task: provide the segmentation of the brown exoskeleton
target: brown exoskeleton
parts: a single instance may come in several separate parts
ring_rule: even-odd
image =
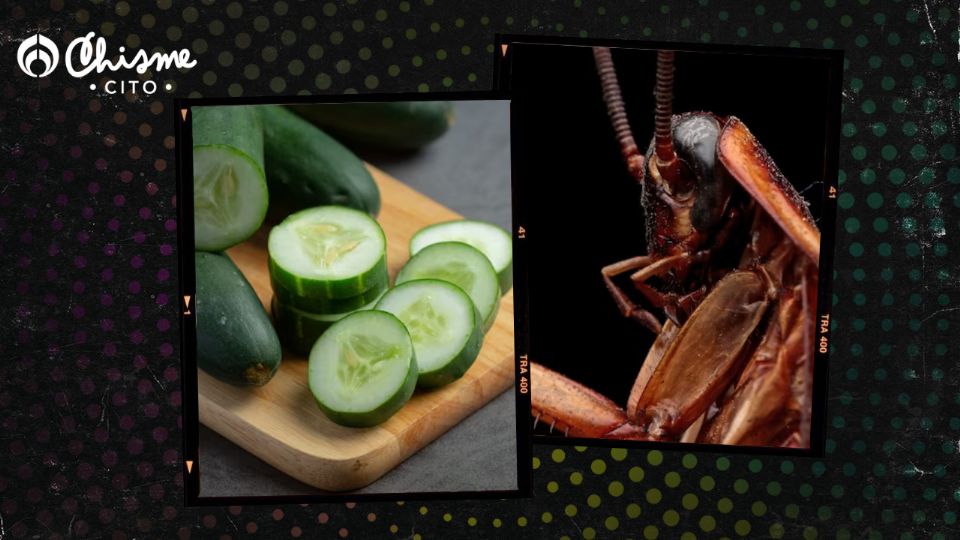
[[[673,51],[657,51],[655,136],[645,157],[637,146],[631,131],[609,49],[593,49],[609,116],[629,172],[642,187],[648,253],[603,267],[600,274],[620,312],[658,334],[645,359],[624,409],[592,390],[537,363],[532,368],[532,405],[534,417],[571,436],[773,446],[809,447],[814,349],[813,345],[820,235],[805,203],[743,123],[734,116],[724,118],[705,111],[672,115]],[[638,305],[613,279],[625,273],[645,301]]]

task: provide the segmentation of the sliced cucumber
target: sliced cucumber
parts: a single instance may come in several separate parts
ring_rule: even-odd
[[[323,206],[300,211],[293,214],[271,230],[268,241],[270,275],[275,282],[297,296],[321,300],[350,298],[385,285],[388,280],[386,261],[386,242],[384,234],[378,223],[364,212],[340,206]]]
[[[481,315],[482,326],[485,333],[491,327],[498,311],[500,296],[497,273],[485,255],[474,247],[461,242],[442,242],[425,247],[412,257],[399,273],[396,280],[397,285],[417,279],[437,279],[450,282],[462,289],[468,294]]]
[[[490,261],[498,275],[501,294],[508,292],[512,286],[513,277],[512,268],[512,237],[507,231],[496,225],[482,221],[468,220],[455,220],[425,227],[416,233],[410,241],[410,255],[414,255],[426,246],[441,242],[450,241],[462,242],[470,245],[481,251]]]
[[[345,314],[363,308],[369,304],[374,303],[383,295],[387,288],[386,282],[355,296],[339,299],[318,298],[301,296],[283,286],[271,277],[271,285],[275,298],[285,305],[316,314]]]
[[[425,279],[405,282],[388,291],[376,305],[376,309],[394,314],[405,324],[412,338],[419,370],[418,387],[434,387],[447,384],[463,376],[478,356],[483,340],[482,320],[469,296],[460,288],[448,282],[432,279]]]
[[[366,427],[382,423],[399,410],[410,398],[416,385],[418,370],[413,344],[407,329],[399,319],[386,312],[371,310],[354,312],[332,325],[317,341],[309,354],[308,385],[319,406],[332,421],[345,426]]]
[[[193,164],[195,249],[201,251],[221,251],[246,240],[260,227],[265,217],[268,205],[268,194],[264,171],[263,140],[259,116],[251,107],[231,106],[197,107],[193,109]]]
[[[271,302],[271,310],[275,327],[281,343],[289,349],[299,354],[308,355],[312,347],[320,336],[332,325],[351,313],[364,309],[372,309],[379,300],[379,296],[357,309],[339,313],[319,314],[303,310],[284,302],[275,295]]]

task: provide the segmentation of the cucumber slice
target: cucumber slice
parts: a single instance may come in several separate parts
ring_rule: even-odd
[[[300,296],[294,292],[289,290],[271,277],[271,285],[275,298],[285,305],[315,314],[345,314],[363,308],[369,304],[374,303],[383,295],[387,288],[387,283],[385,282],[358,295],[341,299],[334,299],[307,297]]]
[[[416,385],[418,370],[412,341],[406,328],[400,320],[386,312],[371,310],[354,312],[332,325],[317,341],[309,354],[308,385],[319,406],[332,421],[345,426],[366,427],[382,423],[399,410],[410,398]]]
[[[512,266],[512,238],[509,232],[498,226],[487,222],[472,220],[456,220],[436,224],[423,228],[414,235],[410,243],[410,255],[414,255],[426,246],[445,241],[454,241],[466,243],[481,251],[490,261],[498,275],[501,294],[505,294],[512,286],[513,277]]]
[[[323,206],[300,211],[293,214],[271,230],[268,241],[270,275],[276,283],[298,296],[316,299],[343,299],[353,297],[387,284],[386,243],[384,234],[378,223],[364,212],[340,206]]]
[[[467,244],[459,242],[442,242],[425,247],[412,257],[400,271],[396,280],[396,285],[417,279],[437,279],[450,282],[462,289],[468,294],[481,315],[482,327],[485,333],[492,325],[498,310],[501,295],[499,289],[497,274],[487,257],[480,251]]]
[[[419,370],[418,387],[434,387],[447,384],[461,377],[472,366],[480,351],[484,336],[481,325],[481,318],[469,296],[460,288],[448,282],[432,279],[425,279],[405,282],[388,291],[376,305],[376,309],[394,314],[405,324],[412,338]]]
[[[252,236],[264,221],[268,205],[268,193],[264,170],[263,141],[259,117],[251,107],[221,106],[219,107],[195,107],[193,115],[193,164],[195,249],[201,251],[221,251],[240,243]]]
[[[275,327],[281,343],[292,351],[302,355],[308,355],[312,347],[320,336],[335,323],[355,311],[373,308],[379,300],[379,296],[357,309],[340,313],[320,314],[305,311],[284,302],[275,295],[271,302],[271,311]]]

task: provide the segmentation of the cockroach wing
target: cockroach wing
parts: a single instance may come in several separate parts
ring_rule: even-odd
[[[638,422],[637,413],[638,403],[643,392],[660,363],[666,351],[674,341],[680,329],[678,325],[668,318],[664,323],[660,332],[651,346],[642,365],[638,376],[635,381],[628,399],[626,410],[629,419],[633,422]]]
[[[735,386],[733,394],[721,404],[720,412],[714,417],[700,437],[699,442],[722,444],[764,446],[781,445],[798,432],[802,408],[790,386],[795,372],[804,365],[804,341],[812,329],[805,319],[800,294],[794,290],[786,290],[781,293],[775,316],[768,326],[763,339],[753,354]]]
[[[731,116],[723,128],[717,145],[717,149],[720,160],[733,177],[764,209],[770,215],[797,246],[818,266],[820,249],[820,234],[802,198],[778,169],[766,151],[741,120]]]
[[[631,398],[631,405],[636,407],[631,413],[638,423],[647,427],[648,434],[655,437],[679,436],[716,401],[740,372],[755,346],[754,339],[765,318],[770,302],[768,297],[769,283],[760,273],[751,271],[735,271],[722,278],[681,328],[667,348],[636,401]]]

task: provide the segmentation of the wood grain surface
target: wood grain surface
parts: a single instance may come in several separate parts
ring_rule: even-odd
[[[327,419],[317,406],[307,386],[307,362],[305,358],[285,350],[280,370],[268,384],[259,388],[242,388],[223,383],[198,369],[199,421],[293,478],[323,490],[344,491],[363,487],[374,481],[512,385],[514,381],[513,291],[503,297],[497,319],[486,336],[479,358],[463,377],[452,384],[430,391],[418,390],[407,404],[384,424],[370,428],[351,428],[340,426]],[[369,167],[381,191],[382,208],[378,219],[387,237],[387,257],[391,280],[407,260],[409,240],[415,232],[427,225],[462,217],[375,168]],[[266,243],[270,225],[265,225],[252,239],[229,250],[228,254],[242,271],[267,309],[272,296],[267,268]]]

